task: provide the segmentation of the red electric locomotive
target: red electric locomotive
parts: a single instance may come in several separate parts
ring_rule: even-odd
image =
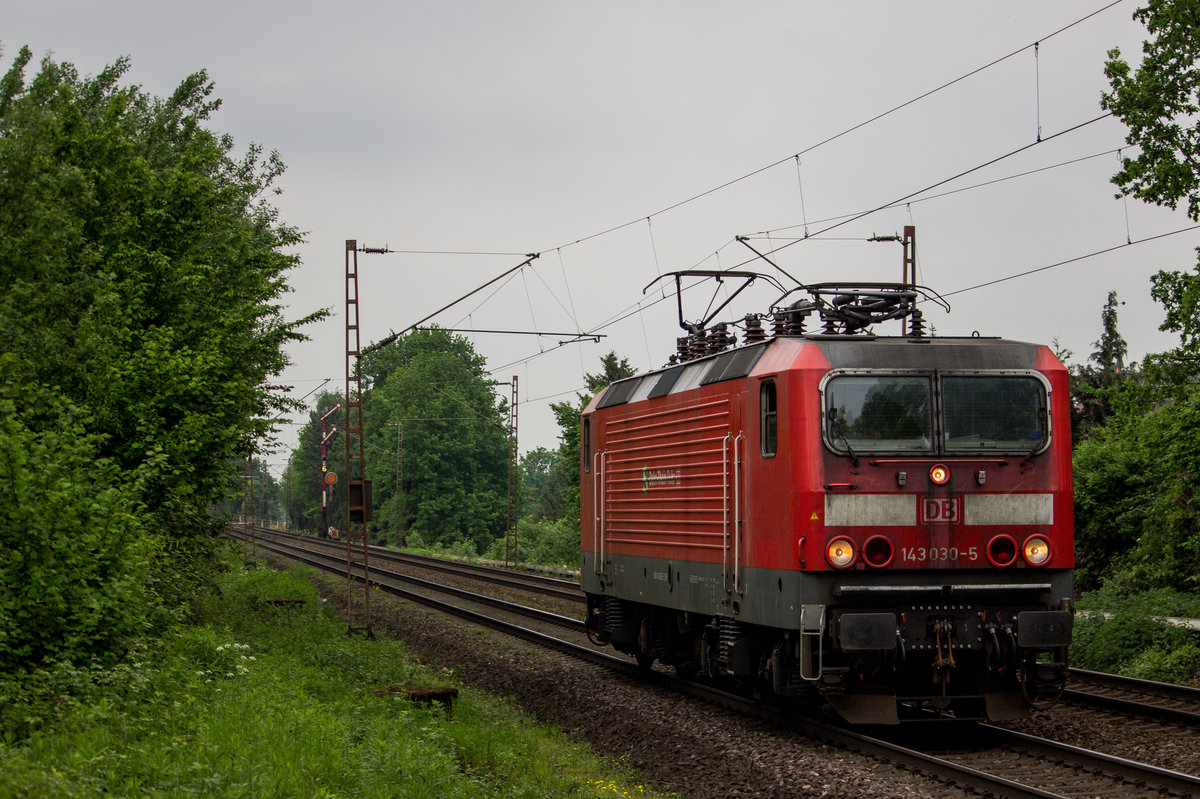
[[[806,286],[810,298],[772,308],[773,336],[747,316],[745,342],[735,345],[723,326],[688,325],[679,360],[663,369],[614,383],[597,395],[583,413],[581,432],[582,586],[588,597],[588,630],[594,641],[634,655],[644,667],[657,660],[686,673],[728,678],[785,696],[822,696],[851,723],[893,723],[919,717],[1013,719],[1063,690],[1073,614],[1072,485],[1067,371],[1047,347],[995,338],[943,338],[926,336],[918,301],[941,299],[927,290],[902,283]],[[887,337],[868,332],[885,319],[903,322],[903,335]],[[820,332],[804,333],[805,319],[820,321]]]

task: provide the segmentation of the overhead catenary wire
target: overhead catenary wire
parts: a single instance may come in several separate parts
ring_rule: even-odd
[[[396,340],[404,333],[414,329],[421,324],[436,316],[511,274],[516,272],[540,256],[540,253],[528,253],[522,262],[513,267],[450,303],[405,328],[400,334],[392,330],[389,335],[377,342],[368,345],[362,348],[361,354],[365,355],[390,344]]]
[[[996,157],[878,207],[815,223],[819,224],[827,221],[834,222],[820,231],[802,238],[796,238],[769,250],[765,255],[770,255],[800,242],[858,240],[858,237],[827,237],[822,234],[885,209],[947,196],[971,189],[985,187],[1017,177],[1022,177],[1051,169],[1110,154],[1111,150],[1020,173],[1017,175],[985,182],[925,197],[920,195],[972,173],[1109,117],[1110,113],[1096,117]],[[642,299],[585,331],[584,335],[597,334],[668,299],[661,297],[648,300]],[[555,347],[513,360],[488,372],[497,373],[528,362],[553,351]],[[736,269],[753,262],[757,256],[728,268]],[[702,281],[682,287],[684,291],[690,290]],[[739,241],[736,236],[728,244]]]
[[[752,177],[789,160],[795,159],[799,178],[800,156],[857,130],[865,126],[882,119],[898,111],[1009,59],[1033,47],[1036,61],[1038,54],[1037,48],[1040,44],[1055,37],[1097,15],[1119,4],[1121,0],[1114,1],[1042,37],[1037,41],[1009,53],[914,97],[887,110],[804,149],[799,152],[755,170],[733,180],[725,182],[712,188],[665,207],[660,210],[645,216],[641,216],[624,224],[609,228],[555,248],[559,255],[560,269],[563,273],[565,283],[566,277],[562,250],[566,247],[581,243],[646,220],[649,229],[657,265],[658,259],[657,249],[653,242],[652,217],[665,213]],[[1042,171],[1053,167],[1046,167],[991,181],[984,182],[972,187],[963,187],[940,193],[926,196],[918,196],[937,186],[943,185],[1028,148],[1027,146],[999,158],[952,177],[893,202],[889,204],[847,216],[843,220],[820,232],[825,232],[843,224],[848,224],[857,219],[884,209],[904,205],[908,208],[911,221],[911,204],[917,202],[922,202],[1007,180],[1011,180],[1017,177]],[[622,312],[596,326],[591,328],[591,332],[599,331],[623,321],[635,313],[639,313],[657,304],[658,300],[652,301],[642,300],[634,309],[627,313]],[[533,359],[552,350],[547,349],[534,355],[513,361],[492,371],[499,371],[523,363],[527,364]],[[1038,119],[1038,134],[1036,144],[1042,142],[1040,112],[1040,78],[1039,76]],[[802,208],[806,235],[808,224],[822,224],[827,220],[821,220],[815,223],[806,219],[806,211]],[[774,252],[797,243],[799,239],[776,247],[772,246],[769,252]],[[577,327],[582,328],[575,313],[571,313]],[[835,241],[835,237],[821,236],[822,241]],[[1073,163],[1096,156],[1087,156],[1081,159],[1075,159],[1066,163]],[[441,312],[444,308],[422,321],[426,321]],[[720,263],[719,249],[714,255]],[[1059,136],[1070,131],[1062,131],[1054,136]],[[515,271],[526,264],[522,264],[507,274]],[[1096,121],[1104,117],[1099,117],[1084,124]],[[570,304],[574,310],[573,299]],[[485,287],[496,281],[492,280]],[[770,230],[767,235],[770,241]],[[803,193],[803,185],[799,188]],[[730,243],[737,242],[734,238]],[[814,236],[805,236],[810,239]],[[801,201],[803,207],[803,195]],[[569,286],[568,297],[570,298]],[[560,307],[563,302],[559,301]]]
[[[960,75],[888,109],[789,155],[646,215],[551,248],[543,249],[558,249],[579,244],[618,231],[647,219],[664,214],[747,180],[840,139],[852,133],[898,112],[910,106],[1019,55],[1043,42],[1050,40],[1102,13],[1124,2],[1124,0],[1113,0],[1100,8],[1083,16],[1032,42]]]
[[[884,111],[787,156],[649,214],[554,247],[543,248],[542,252],[553,248],[561,254],[561,250],[623,229],[644,220],[649,223],[653,217],[664,214],[746,180],[794,159],[799,163],[800,157],[878,121],[1006,61],[1046,41],[1054,38],[1113,7],[1124,1],[1114,0],[1100,8],[1081,17],[1036,40],[917,95]],[[402,332],[407,332],[527,265],[540,256],[538,252],[527,254],[526,260],[492,279],[460,298],[407,327]],[[389,336],[364,348],[364,354],[394,341],[401,335],[392,330]],[[885,205],[860,214],[864,216],[889,207]],[[970,170],[933,186],[940,185],[975,170]],[[771,251],[775,252],[797,242],[792,242]],[[857,217],[852,217],[838,225],[852,221]],[[922,192],[907,195],[913,197]],[[1043,140],[1039,137],[1035,144]]]
[[[795,159],[801,209],[801,215],[805,236],[809,235],[808,230],[807,214],[805,206],[801,168],[800,154],[796,154]]]
[[[646,220],[648,233],[655,264],[657,277],[661,278],[662,271],[653,231],[653,226],[651,218],[647,216]],[[660,285],[660,291],[665,297],[665,289]]]
[[[972,291],[1067,265],[1130,247],[1166,238],[1195,230],[1200,230],[1200,224],[1190,226],[1101,249],[1050,264],[948,292],[941,292],[941,297],[947,297]]]
[[[1040,42],[1035,42],[1033,48],[1035,64],[1035,95],[1036,117],[1036,139],[1040,142],[1042,133],[1042,127],[1040,113],[1040,65],[1039,48]]]
[[[568,309],[550,286],[536,268],[531,268],[531,272],[545,288],[548,293],[570,318],[572,322],[574,322],[578,329],[578,323],[575,316],[573,301],[570,297],[569,286],[567,287],[568,291],[568,299],[571,300],[571,307]],[[560,266],[561,264],[561,253],[560,256]]]
[[[827,232],[880,211],[907,203],[920,201],[919,196],[929,191],[1040,145],[1109,117],[1112,114],[1104,114],[1037,141],[1029,143],[1007,153],[990,159],[975,166],[871,209],[854,213],[847,216],[833,218],[838,220],[817,232],[805,237],[792,239],[769,250],[766,255],[771,255],[801,242],[826,241],[838,240],[822,236]],[[643,310],[645,304],[638,302],[586,331],[592,334],[603,330]],[[729,267],[729,269],[736,269],[754,262],[760,255]],[[646,305],[656,304],[662,300],[654,300]],[[990,185],[993,181],[979,185]],[[729,243],[738,241],[736,237]],[[688,290],[693,286],[688,286],[683,290]]]
[[[1077,124],[1046,137],[1034,141],[918,190],[871,209],[852,216],[830,225],[803,239],[796,239],[773,249],[767,254],[773,254],[802,242],[807,242],[825,233],[883,210],[899,205],[931,190],[947,184],[978,171],[1065,135],[1072,133],[1112,116],[1110,111]],[[750,259],[731,268],[737,268],[751,263],[754,259]]]
[[[887,210],[904,205],[908,211],[910,224],[914,224],[910,208],[913,204],[926,202],[1010,181],[1104,157],[1115,153],[1120,154],[1124,148],[1113,148],[1099,152],[1016,173],[954,189],[925,196],[909,199],[876,210]],[[781,232],[804,227],[806,232],[804,238],[811,237],[807,230],[807,224],[802,225],[791,225],[755,232],[750,237],[777,235]],[[859,210],[815,220],[811,220],[809,224],[820,224],[858,216],[863,211]],[[848,237],[843,239],[824,236],[821,241],[862,240],[858,237]]]
[[[1069,265],[1124,249],[1200,229],[1198,224],[1093,251],[1049,264],[951,291],[939,292],[942,297],[950,297]],[[547,350],[511,362],[488,373],[501,371],[537,358],[548,353]],[[625,320],[643,310],[638,308],[592,329],[600,330]],[[526,404],[569,394],[583,389],[575,389],[543,397],[524,400],[519,404]],[[651,300],[650,305],[656,304],[662,300]]]

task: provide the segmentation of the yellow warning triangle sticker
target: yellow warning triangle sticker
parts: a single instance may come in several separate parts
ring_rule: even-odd
[[[810,520],[814,521],[818,521],[818,516],[817,512],[813,511],[812,516],[811,515]]]

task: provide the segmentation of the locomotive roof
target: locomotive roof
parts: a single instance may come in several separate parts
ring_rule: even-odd
[[[808,346],[817,347],[833,369],[955,369],[959,370],[1000,369],[1035,369],[1040,345],[996,338],[970,337],[923,338],[808,334],[800,336],[773,338],[764,342],[745,345],[680,363],[615,382],[605,389],[593,407],[602,408],[689,390],[700,386],[749,376],[765,353],[783,348],[799,353]]]
[[[943,338],[811,336],[829,360],[833,368],[881,368],[1008,369],[1031,369],[1035,366],[1039,345],[996,338],[966,337]]]

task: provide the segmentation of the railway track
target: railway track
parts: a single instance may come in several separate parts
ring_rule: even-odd
[[[1007,797],[1073,797],[1200,796],[1200,778],[987,725],[968,722],[929,725],[919,730],[912,725],[869,734],[758,702],[698,683],[684,682],[666,673],[641,669],[633,662],[598,651],[582,640],[582,621],[396,572],[391,566],[399,564],[468,576],[533,592],[552,587],[571,603],[583,599],[577,588],[572,599],[562,581],[530,574],[514,578],[512,572],[449,562],[431,564],[429,559],[372,550],[371,581],[381,590],[625,674],[637,674],[640,679],[788,727],[837,748],[896,765],[919,775],[984,796]],[[345,575],[344,545],[262,530],[256,534],[256,545],[288,558],[301,560],[321,569]],[[564,640],[563,630],[574,640]]]
[[[503,613],[506,619],[518,618],[583,634],[584,626],[581,620],[541,610],[461,588],[438,583],[395,571],[396,563],[411,563],[407,558],[371,557],[370,578],[373,585],[387,593],[427,605],[438,610],[479,622],[484,616],[478,609],[486,608]],[[290,536],[271,531],[261,531],[256,534],[256,547],[323,570],[344,575],[347,571],[343,547],[334,542],[326,542],[301,536]],[[353,571],[359,580],[362,576],[362,565],[356,564]],[[447,560],[444,572],[455,573]],[[423,562],[420,568],[429,568]],[[523,586],[527,591],[535,589]]]
[[[1200,728],[1200,689],[1155,682],[1077,669],[1072,669],[1063,699],[1073,704],[1093,707]]]
[[[586,599],[576,581],[482,565],[399,552],[384,547],[370,546],[368,550],[372,573],[381,563],[388,567],[411,567],[476,579],[489,583],[583,604]],[[286,541],[314,552],[340,553],[344,568],[345,543],[332,539],[321,539],[259,527],[255,530],[258,538],[265,536],[274,541]]]

